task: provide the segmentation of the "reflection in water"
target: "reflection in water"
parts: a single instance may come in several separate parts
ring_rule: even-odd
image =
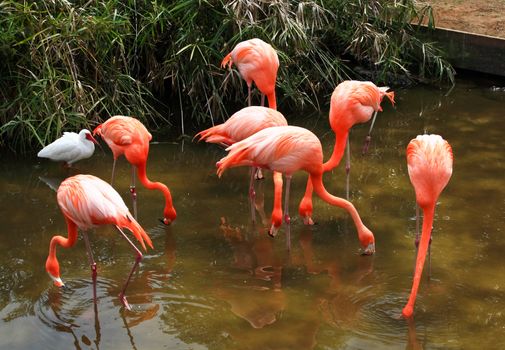
[[[375,124],[376,132],[367,157],[353,156],[351,199],[377,237],[377,254],[371,258],[357,255],[352,223],[346,215],[333,210],[317,199],[313,203],[318,215],[318,225],[307,228],[293,215],[291,252],[286,251],[285,240],[266,237],[274,193],[270,174],[257,184],[257,223],[252,226],[247,193],[247,169],[231,171],[224,182],[215,176],[215,161],[224,155],[224,150],[202,144],[186,143],[182,154],[179,144],[161,142],[150,146],[149,171],[155,178],[172,185],[179,216],[169,229],[156,222],[159,215],[159,193],[140,188],[139,220],[153,240],[155,250],[150,250],[129,286],[129,297],[135,306],[133,312],[119,311],[117,296],[125,273],[124,266],[130,266],[131,251],[112,228],[101,229],[99,235],[89,234],[100,270],[96,286],[96,306],[83,240],[79,238],[75,252],[60,255],[69,290],[55,290],[43,268],[51,235],[65,229],[53,190],[68,173],[57,164],[28,157],[14,157],[2,154],[0,165],[0,226],[3,230],[0,251],[0,348],[97,349],[202,349],[219,350],[252,349],[457,349],[504,348],[505,274],[503,228],[505,188],[503,184],[505,139],[502,118],[505,93],[488,89],[485,85],[461,80],[451,94],[420,85],[409,91],[397,89],[397,109],[386,106]],[[399,317],[410,289],[405,283],[411,278],[415,247],[412,243],[415,232],[413,189],[409,183],[404,152],[410,139],[424,132],[441,134],[449,141],[458,157],[453,177],[437,209],[433,252],[436,262],[430,283],[421,284],[414,325]],[[319,136],[327,159],[335,141],[328,127],[327,112],[303,118],[290,117],[290,124],[308,127]],[[79,163],[79,173],[89,173],[107,180],[111,177],[109,149]],[[121,157],[116,179],[120,194],[131,209],[131,196],[127,189],[132,175]],[[343,168],[325,176],[329,191],[344,196]],[[352,149],[359,149],[368,129],[366,125],[353,128]],[[301,198],[307,176],[293,176],[292,197]],[[219,228],[221,216],[227,217]]]
[[[282,266],[279,258],[273,250],[273,240],[267,236],[263,228],[257,235],[253,234],[248,237],[237,227],[230,225],[222,216],[220,229],[224,237],[233,250],[233,261],[232,266],[242,276],[243,272],[247,273],[245,277],[238,277],[236,283],[230,283],[226,281],[221,281],[214,291],[214,295],[230,304],[233,313],[247,321],[254,328],[262,328],[273,323],[277,320],[277,315],[285,308],[285,296],[281,289],[281,278]],[[229,277],[235,278],[233,275]]]
[[[373,272],[373,257],[360,257],[357,261],[357,269],[350,274],[343,270],[342,265],[337,256],[326,257],[322,259],[316,257],[313,247],[313,233],[306,225],[300,236],[299,243],[301,250],[301,256],[297,256],[292,259],[293,263],[303,265],[308,273],[312,275],[326,274],[329,279],[327,286],[316,298],[317,307],[320,313],[320,317],[329,325],[336,328],[352,328],[354,323],[358,321],[361,317],[360,312],[367,299],[367,293],[369,282],[365,278]],[[347,286],[352,286],[353,290],[349,290]],[[345,280],[341,277],[345,275]]]
[[[406,321],[408,325],[408,329],[407,344],[406,349],[411,350],[421,350],[424,348],[420,341],[417,338],[416,328],[414,318],[410,318],[406,320]]]

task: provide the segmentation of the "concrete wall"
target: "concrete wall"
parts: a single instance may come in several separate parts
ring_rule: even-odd
[[[454,67],[502,76],[505,76],[505,39],[499,38],[440,28],[434,29],[423,28],[424,33],[430,40],[438,42],[439,46],[447,53],[448,60]]]

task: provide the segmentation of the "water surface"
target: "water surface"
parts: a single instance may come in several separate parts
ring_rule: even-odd
[[[291,251],[287,252],[284,228],[274,240],[265,235],[269,222],[251,224],[247,191],[249,170],[242,168],[231,169],[219,180],[215,174],[215,162],[226,153],[215,145],[163,141],[151,145],[148,167],[149,177],[169,185],[179,218],[168,228],[158,222],[164,203],[160,193],[138,187],[139,220],[153,240],[155,249],[147,252],[126,293],[134,310],[123,310],[117,296],[135,257],[126,243],[110,226],[89,233],[98,267],[97,302],[93,302],[93,288],[83,239],[70,249],[57,249],[63,279],[69,288],[58,291],[43,269],[51,236],[65,233],[65,224],[58,207],[54,190],[69,173],[58,164],[30,157],[3,155],[0,167],[0,191],[2,239],[0,245],[0,349],[284,349],[468,349],[505,347],[505,241],[502,235],[505,216],[505,172],[503,112],[505,90],[489,79],[461,78],[451,92],[423,86],[396,91],[396,109],[384,102],[384,110],[376,122],[369,154],[364,157],[359,153],[369,125],[356,126],[351,133],[351,198],[366,225],[374,231],[378,252],[372,257],[361,256],[354,226],[346,212],[316,199],[314,217],[318,225],[305,227],[296,214],[307,176],[301,173],[294,176],[290,209],[292,214]],[[452,144],[455,159],[453,175],[437,205],[433,231],[431,278],[423,277],[412,322],[399,317],[410,291],[415,255],[415,195],[408,178],[404,149],[413,137],[424,133],[439,133]],[[335,141],[327,120],[327,111],[287,116],[290,123],[310,128],[321,138],[327,158]],[[93,157],[77,164],[78,172],[90,173],[109,181],[112,162],[111,153],[104,144],[105,153],[98,149]],[[130,169],[123,157],[119,162],[115,186],[129,206]],[[268,219],[272,203],[272,181],[268,171],[266,180],[257,183],[258,202]],[[324,178],[329,191],[342,197],[346,191],[343,164]]]

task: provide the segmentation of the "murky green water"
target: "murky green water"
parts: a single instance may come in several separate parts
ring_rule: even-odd
[[[347,213],[315,199],[316,226],[307,228],[295,214],[304,188],[306,175],[295,175],[292,190],[292,252],[287,252],[283,230],[274,240],[266,236],[266,225],[251,225],[247,193],[248,169],[232,169],[218,180],[214,164],[225,152],[214,145],[162,143],[152,145],[147,172],[152,179],[165,182],[172,190],[179,219],[169,228],[157,222],[164,203],[160,193],[139,188],[139,220],[153,239],[155,249],[148,252],[126,293],[134,311],[124,311],[117,296],[133,261],[132,251],[110,226],[99,229],[89,235],[98,265],[97,303],[93,304],[93,289],[84,244],[81,238],[74,248],[57,250],[67,290],[54,288],[44,269],[50,238],[66,230],[52,187],[67,175],[60,165],[28,157],[3,156],[0,168],[0,229],[0,348],[19,349],[332,349],[505,348],[505,240],[503,236],[505,216],[505,130],[503,123],[505,92],[492,88],[494,81],[461,79],[452,93],[424,87],[397,91],[397,109],[386,106],[375,125],[370,154],[363,158],[359,152],[369,125],[356,126],[351,133],[352,157],[351,198],[365,222],[375,233],[378,251],[374,257],[360,256],[354,227]],[[414,193],[407,176],[405,149],[410,139],[421,133],[439,133],[452,144],[455,158],[453,177],[437,205],[432,248],[432,278],[423,277],[412,323],[398,317],[410,291],[415,254],[414,244],[415,222]],[[333,141],[326,114],[292,117],[289,122],[314,130],[322,140],[328,157]],[[98,149],[93,158],[78,163],[79,171],[109,179],[112,157],[106,146],[106,154]],[[324,177],[329,191],[342,197],[344,193],[344,165]],[[128,204],[129,167],[123,157],[118,164],[118,179],[115,186]],[[259,199],[264,194],[264,209],[268,217],[272,203],[272,185],[269,174],[258,186]]]

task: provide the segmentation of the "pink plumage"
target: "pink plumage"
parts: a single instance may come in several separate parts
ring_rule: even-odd
[[[241,42],[235,46],[233,50],[224,58],[221,64],[222,67],[236,65],[242,77],[246,82],[249,89],[249,102],[250,100],[250,89],[253,81],[262,94],[267,96],[268,102],[270,108],[277,109],[275,93],[275,86],[279,64],[279,60],[276,52],[271,46],[260,39],[256,38]]]
[[[202,131],[198,133],[195,137],[210,143],[221,143],[226,145],[230,145],[236,142],[244,139],[252,135],[265,128],[275,126],[286,126],[287,122],[284,116],[279,112],[270,108],[259,106],[250,106],[242,109],[233,114],[230,118],[223,123]]]
[[[407,303],[402,312],[403,317],[411,317],[413,314],[415,302],[423,270],[424,264],[430,241],[436,203],[439,196],[448,183],[452,174],[453,166],[453,156],[452,149],[448,142],[438,135],[419,135],[415,139],[411,140],[407,148],[407,161],[409,177],[416,193],[416,201],[423,211],[423,222],[421,238],[419,244],[411,292]]]

